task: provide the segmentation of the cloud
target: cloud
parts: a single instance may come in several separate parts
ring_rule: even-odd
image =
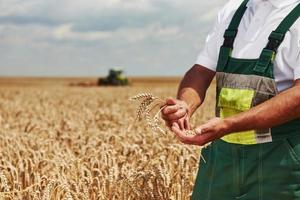
[[[152,24],[143,28],[144,29],[123,27],[114,31],[98,31],[78,32],[74,31],[72,24],[65,24],[58,27],[53,31],[53,36],[56,40],[77,41],[87,41],[110,40],[116,39],[121,40],[125,40],[129,42],[134,42],[147,39],[169,40],[171,40],[175,38],[179,38],[183,36],[180,32],[180,28],[175,26],[171,27],[163,27],[159,24]]]
[[[208,1],[188,0],[90,0],[2,0],[0,7],[0,57],[1,61],[0,68],[0,75],[23,75],[19,73],[38,75],[73,75],[91,75],[103,73],[109,68],[118,65],[124,66],[125,70],[130,74],[140,74],[147,73],[152,75],[159,74],[166,70],[172,75],[183,73],[187,66],[193,63],[206,35],[211,26],[218,9],[227,1],[223,0]],[[145,70],[139,66],[150,67],[149,70]],[[152,67],[158,69],[153,72]],[[25,68],[29,70],[19,70]],[[89,71],[86,70],[89,65]]]

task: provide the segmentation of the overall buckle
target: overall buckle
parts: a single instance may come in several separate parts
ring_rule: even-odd
[[[238,31],[237,29],[233,30],[232,29],[229,29],[225,30],[224,36],[222,37],[224,37],[224,41],[223,46],[226,47],[233,48],[234,41]]]
[[[266,49],[267,49],[277,52],[278,49],[283,40],[284,40],[285,34],[280,33],[273,31],[270,35],[268,39],[269,41],[266,47]]]
[[[275,60],[275,57],[278,49],[283,40],[284,40],[285,34],[280,33],[275,31],[273,31],[270,35],[268,39],[269,41],[267,45],[263,50],[255,67],[254,66],[254,71],[259,74],[263,74],[267,72],[266,71],[271,63],[272,62]]]

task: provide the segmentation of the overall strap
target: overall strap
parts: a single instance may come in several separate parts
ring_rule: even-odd
[[[254,68],[254,72],[258,74],[259,75],[263,75],[268,72],[267,71],[269,64],[275,60],[276,54],[279,47],[283,41],[287,32],[288,32],[290,28],[297,20],[300,16],[300,2],[289,14],[280,24],[276,29],[276,30],[271,33],[268,39],[269,40],[267,45],[263,50],[255,67]],[[268,69],[271,70],[269,74],[271,74],[273,79],[273,69]]]
[[[220,49],[219,57],[218,61],[217,70],[219,71],[223,71],[225,68],[227,64],[229,58],[233,49],[234,40],[235,40],[238,30],[239,25],[247,8],[247,4],[249,0],[244,0],[235,13],[229,25],[229,27],[225,30],[224,37],[224,42]]]

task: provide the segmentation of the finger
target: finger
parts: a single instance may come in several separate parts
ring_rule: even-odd
[[[173,122],[166,121],[165,120],[165,124],[171,131],[172,123]]]
[[[180,129],[179,125],[177,123],[173,123],[172,128],[172,132],[174,132],[176,136],[177,136],[180,141],[186,144],[192,144],[192,140],[191,140],[190,136],[188,136],[182,131]]]
[[[178,119],[178,124],[181,130],[184,131],[185,131],[184,120],[185,119],[180,119],[179,121]]]
[[[176,105],[177,104],[177,100],[171,97],[170,97],[166,99],[166,104],[169,105]]]
[[[166,115],[162,114],[161,117],[164,121],[175,122],[177,122],[181,117],[182,119],[182,115],[180,111],[179,116],[178,113],[175,113]],[[172,126],[172,123],[171,124]]]
[[[201,146],[203,146],[208,143],[216,139],[213,135],[214,134],[209,134],[197,135],[191,136],[187,135],[182,131],[179,128],[178,123],[176,126],[172,126],[172,132],[174,132],[180,141],[186,144],[191,144]]]
[[[190,125],[189,118],[187,115],[184,119],[184,126],[186,130],[190,130],[191,129]]]
[[[162,114],[165,115],[171,114],[176,112],[180,109],[179,105],[173,105],[171,106],[167,106],[162,110]]]
[[[179,123],[173,122],[172,125],[172,127],[174,127],[178,129],[180,128],[178,124]]]
[[[197,134],[203,134],[211,132],[213,132],[214,128],[213,130],[213,127],[210,127],[205,124],[203,125],[202,125],[196,128],[195,131]]]
[[[171,128],[172,130],[176,135],[179,139],[186,137],[185,136],[184,132],[180,130],[180,127],[178,123],[173,123]]]
[[[214,133],[212,132],[208,132],[204,134],[203,133],[194,135],[195,136],[191,136],[190,141],[191,139],[190,144],[192,144],[200,146],[204,146],[208,143],[213,141],[214,140],[218,138],[214,135]],[[199,129],[198,131],[200,131]]]
[[[194,129],[194,130],[196,134],[202,134],[202,130],[203,126],[202,125],[197,127]]]
[[[169,121],[168,116],[167,116],[162,113],[161,116],[161,118],[165,121]]]
[[[175,122],[178,126],[178,124],[177,121],[165,121],[165,125],[171,130],[172,127]]]
[[[204,132],[206,133],[202,133],[199,135],[195,135],[199,138],[195,139],[199,142],[196,142],[201,145],[202,146],[203,146],[208,143],[220,138],[221,137],[214,132]]]
[[[185,110],[179,109],[181,110],[179,110],[176,112],[172,114],[170,114],[166,116],[165,117],[169,120],[174,121],[179,120],[179,119],[184,117],[186,114]]]

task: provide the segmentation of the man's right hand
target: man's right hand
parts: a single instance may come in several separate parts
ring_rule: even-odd
[[[173,123],[177,123],[182,131],[191,129],[190,128],[189,121],[189,108],[186,102],[181,100],[179,100],[172,98],[167,98],[166,101],[166,106],[162,111],[162,117],[164,120],[167,126],[171,129]]]

